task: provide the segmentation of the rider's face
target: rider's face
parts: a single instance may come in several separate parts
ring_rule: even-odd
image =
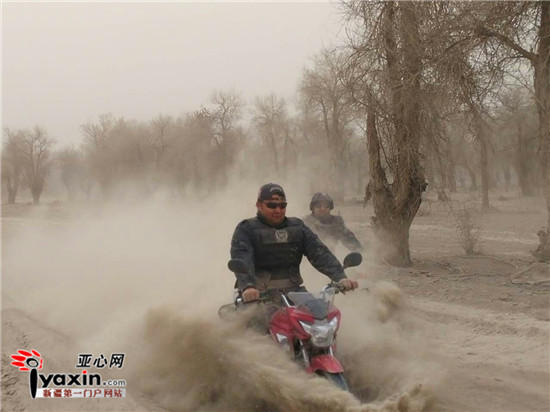
[[[286,211],[286,201],[284,197],[277,195],[273,195],[270,200],[259,200],[256,205],[259,213],[264,217],[269,224],[276,225],[282,223],[285,217]],[[276,206],[275,209],[271,207]]]
[[[318,202],[313,208],[313,215],[317,217],[324,217],[329,215],[330,213],[330,208],[328,203],[326,202]]]

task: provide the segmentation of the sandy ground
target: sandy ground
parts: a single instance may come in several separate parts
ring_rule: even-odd
[[[350,275],[360,278],[364,290],[336,299],[344,315],[338,349],[355,396],[342,393],[321,379],[307,376],[263,338],[221,323],[215,316],[216,307],[231,300],[231,277],[225,268],[229,238],[239,215],[228,216],[224,223],[213,222],[202,206],[188,207],[180,220],[181,209],[159,211],[158,205],[148,205],[136,211],[54,204],[33,208],[24,204],[2,208],[2,411],[106,410],[111,411],[195,411],[269,410],[500,411],[550,411],[550,275],[548,265],[534,262],[529,252],[537,246],[536,232],[546,220],[541,199],[524,199],[505,194],[492,202],[496,210],[475,216],[480,229],[480,255],[464,257],[448,207],[438,202],[425,202],[411,230],[410,238],[414,267],[399,270],[375,261],[376,249],[368,223],[369,209],[351,205],[338,209],[368,248],[365,264]],[[78,353],[127,353],[125,368],[104,370],[104,376],[127,379],[126,399],[30,399],[27,374],[10,365],[10,355],[19,349],[39,349],[45,360],[44,373],[74,372]],[[324,282],[305,262],[304,269],[307,286],[313,290]],[[477,201],[464,194],[460,200],[475,205]]]

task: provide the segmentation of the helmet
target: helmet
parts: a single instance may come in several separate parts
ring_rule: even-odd
[[[310,210],[313,211],[314,206],[319,203],[322,202],[327,202],[329,206],[330,211],[334,208],[334,203],[332,198],[326,193],[316,192],[313,196],[310,203]]]

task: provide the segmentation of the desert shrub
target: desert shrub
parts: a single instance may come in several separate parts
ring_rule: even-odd
[[[477,221],[476,221],[473,209],[467,208],[465,205],[460,208],[451,210],[454,218],[456,231],[458,236],[459,241],[465,252],[469,256],[477,253],[479,244],[480,227]]]
[[[450,201],[450,200],[442,203],[444,203],[452,220],[453,220],[458,240],[466,255],[470,256],[479,253],[480,234],[481,228],[478,217],[479,212],[472,206],[472,202]]]

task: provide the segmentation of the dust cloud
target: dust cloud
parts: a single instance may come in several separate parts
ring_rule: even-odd
[[[407,315],[407,304],[396,285],[375,281],[367,282],[369,290],[338,297],[336,303],[343,312],[343,324],[339,335],[338,350],[354,395],[341,391],[323,379],[308,375],[267,338],[246,330],[242,321],[227,323],[217,318],[217,307],[232,300],[234,276],[226,269],[231,235],[236,223],[255,214],[254,201],[258,185],[240,183],[207,200],[191,198],[176,200],[167,193],[150,201],[66,208],[60,216],[45,213],[43,208],[27,219],[3,219],[3,310],[18,309],[39,323],[70,339],[71,343],[47,348],[51,357],[73,361],[77,353],[127,353],[125,367],[119,375],[127,380],[128,395],[146,399],[161,408],[176,411],[268,410],[272,411],[347,410],[382,411],[421,411],[429,408],[433,383],[441,377],[439,367],[429,361],[429,349],[413,319]],[[307,195],[300,195],[300,189],[288,184],[289,216],[303,216],[307,210]],[[306,265],[304,276],[311,291],[327,280]],[[41,342],[28,342],[38,348]]]

